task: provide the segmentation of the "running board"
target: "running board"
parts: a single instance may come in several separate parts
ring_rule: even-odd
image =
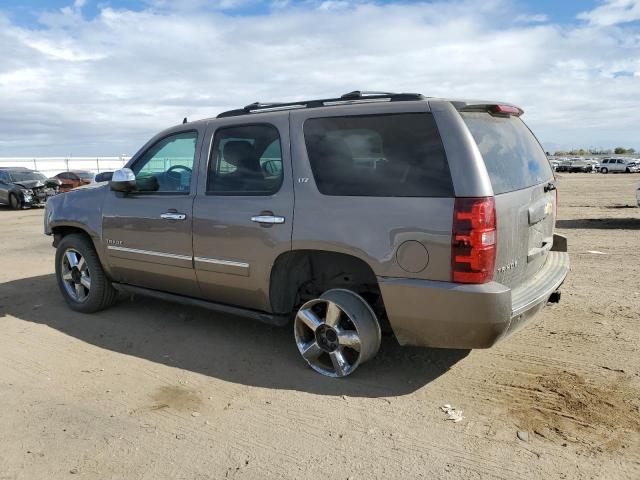
[[[250,318],[268,324],[278,326],[285,326],[289,321],[289,315],[283,314],[271,314],[249,309],[222,304],[199,299],[136,286],[113,282],[113,287],[120,291],[133,294],[137,294],[158,299],[202,308],[217,312],[236,316]]]

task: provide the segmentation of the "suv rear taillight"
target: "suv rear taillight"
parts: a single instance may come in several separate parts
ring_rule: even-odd
[[[458,283],[485,283],[492,280],[494,273],[496,250],[496,218],[494,197],[470,198],[455,198],[454,214],[452,232],[452,247],[451,251],[452,267],[452,281]]]

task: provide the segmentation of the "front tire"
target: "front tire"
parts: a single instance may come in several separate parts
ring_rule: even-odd
[[[372,309],[364,299],[352,291],[344,289],[331,289],[318,298],[306,302],[299,310],[294,321],[294,335],[299,352],[310,367],[320,374],[331,377],[344,377],[354,372],[358,366],[374,357],[378,352],[381,341],[381,332],[379,323]]]
[[[22,207],[22,203],[14,193],[9,194],[9,204],[11,208],[11,209],[16,210],[20,209]]]
[[[91,241],[83,234],[71,234],[64,237],[58,245],[55,258],[55,267],[58,286],[65,300],[71,309],[84,313],[92,313],[106,308],[113,304],[117,296],[117,292],[104,272],[98,256]]]
[[[600,169],[600,172],[604,174],[607,174],[608,172],[608,168],[604,167]]]

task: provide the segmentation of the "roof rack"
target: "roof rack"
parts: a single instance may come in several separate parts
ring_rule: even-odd
[[[384,101],[394,102],[395,101],[413,101],[426,99],[423,95],[416,93],[400,93],[369,91],[361,91],[357,90],[345,94],[337,98],[307,100],[303,101],[279,103],[267,103],[255,102],[240,109],[231,110],[220,113],[217,118],[231,117],[253,113],[263,113],[284,110],[311,108],[359,103],[366,103]]]

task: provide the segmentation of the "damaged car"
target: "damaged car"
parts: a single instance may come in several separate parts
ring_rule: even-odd
[[[321,375],[343,378],[374,357],[380,348],[382,328],[401,345],[458,349],[487,348],[521,328],[548,304],[560,302],[560,289],[570,269],[566,238],[555,233],[557,199],[556,180],[542,146],[521,119],[524,110],[512,104],[428,98],[416,93],[352,92],[334,98],[281,103],[251,104],[202,121],[181,123],[154,136],[124,167],[110,174],[102,173],[97,183],[63,193],[47,202],[44,218],[45,234],[54,236],[56,283],[71,310],[90,314],[111,306],[119,291],[190,305],[288,327],[303,362]]]
[[[58,194],[61,183],[59,179],[50,179],[38,171],[31,170],[23,167],[0,167],[0,204],[8,205],[13,209],[18,209],[27,207],[44,206],[48,198]]]

